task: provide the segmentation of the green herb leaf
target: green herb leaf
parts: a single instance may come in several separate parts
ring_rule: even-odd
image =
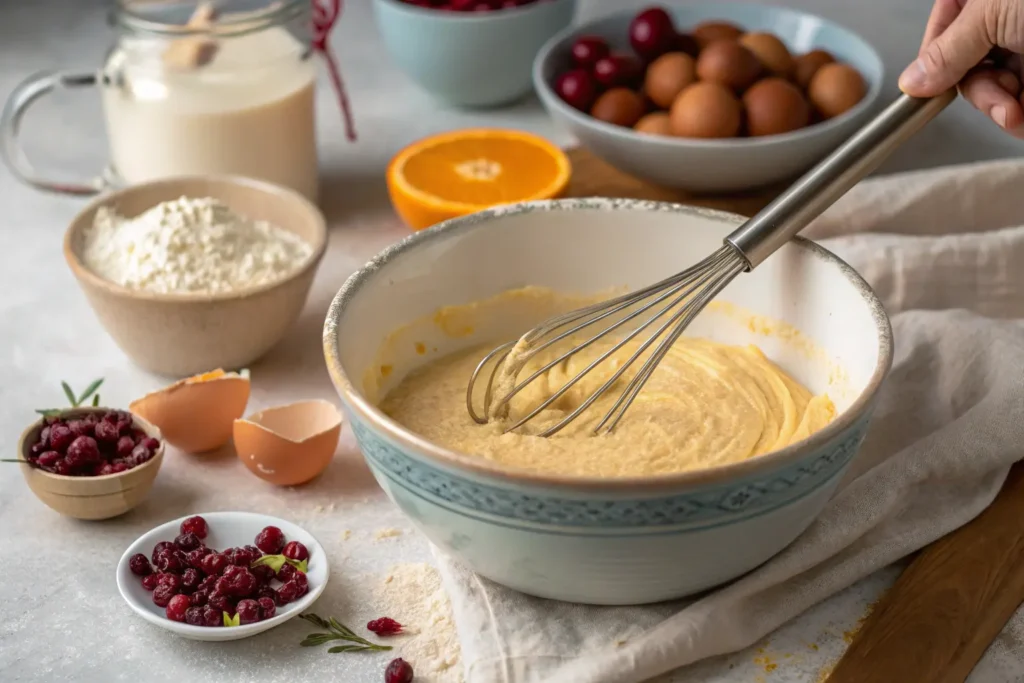
[[[21,459],[0,459],[0,462],[11,463],[29,464],[28,461]]]
[[[334,640],[348,641],[355,644],[334,646],[328,649],[329,653],[372,651],[389,651],[393,647],[373,643],[357,635],[350,629],[333,618],[324,619],[312,613],[299,615],[301,619],[323,628],[329,629],[332,633],[315,633],[307,635],[300,645],[306,647],[316,646]]]
[[[289,560],[283,555],[277,554],[279,555],[264,555],[252,563],[252,567],[263,565],[270,567],[275,573],[279,572],[283,565]],[[322,628],[329,628],[329,626],[325,624]]]
[[[307,635],[305,639],[300,644],[303,646],[318,646],[323,644],[332,640],[337,640],[337,636],[331,634],[317,633]]]
[[[329,630],[331,627],[329,623],[321,618],[315,614],[310,613],[308,614],[301,614],[300,618],[322,628]]]
[[[100,399],[100,395],[96,393],[93,397],[92,406],[94,407],[98,407],[99,405]]]
[[[71,388],[66,381],[62,381],[61,385],[66,396],[69,402],[72,407],[77,407],[78,403],[77,403],[75,395]]]
[[[332,647],[327,650],[328,653],[354,652],[371,650],[372,648],[364,646],[354,645],[346,645],[342,646],[338,646]],[[390,650],[390,647],[386,648]]]
[[[35,412],[42,416],[46,417],[50,417],[59,415],[62,411],[59,409],[37,409]]]
[[[223,620],[223,625],[226,627],[240,626],[240,618],[238,614],[237,614],[232,617],[226,612],[222,612]]]
[[[93,381],[83,392],[75,405],[82,405],[87,399],[95,394],[104,381],[102,377]],[[98,405],[95,401],[93,405]]]
[[[298,562],[290,561],[290,563],[297,568],[300,572],[307,573],[308,563],[308,559],[305,559]]]

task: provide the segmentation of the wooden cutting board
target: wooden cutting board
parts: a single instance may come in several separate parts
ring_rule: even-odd
[[[1014,467],[996,501],[976,519],[921,551],[874,608],[827,680],[832,683],[962,683],[1024,599],[1024,462]],[[600,196],[636,198],[687,203],[752,215],[768,203],[781,188],[734,196],[697,196],[653,186],[616,170],[581,148],[568,151],[574,173],[568,192],[570,196]]]

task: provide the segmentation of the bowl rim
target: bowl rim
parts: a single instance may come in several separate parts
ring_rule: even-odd
[[[64,234],[63,249],[65,260],[78,281],[120,297],[141,301],[168,303],[218,303],[251,298],[302,279],[317,268],[327,248],[327,228],[325,216],[315,204],[303,195],[289,188],[266,181],[232,174],[191,174],[168,177],[129,185],[95,197],[77,212],[70,222]],[[152,292],[145,290],[133,290],[106,279],[91,270],[71,246],[78,234],[87,227],[86,216],[93,215],[100,207],[112,205],[122,198],[142,190],[171,187],[192,182],[205,182],[223,186],[241,186],[268,196],[284,197],[303,210],[314,229],[314,238],[311,243],[312,251],[300,267],[286,277],[235,291],[214,293],[196,292]]]
[[[623,10],[602,15],[581,24],[566,27],[550,38],[538,52],[533,62],[532,78],[537,94],[547,108],[557,110],[558,114],[570,120],[575,125],[590,127],[600,132],[634,142],[677,149],[736,150],[748,150],[779,145],[829,132],[862,115],[875,106],[881,95],[885,84],[885,64],[875,47],[858,33],[835,21],[803,10],[775,5],[730,1],[728,6],[772,11],[804,17],[843,30],[861,42],[870,52],[879,72],[879,78],[875,81],[869,80],[861,74],[868,86],[865,96],[852,108],[835,117],[784,133],[764,136],[705,139],[643,134],[628,128],[601,121],[570,106],[562,100],[548,83],[543,74],[546,63],[554,56],[556,47],[562,42],[570,38],[587,34],[597,24],[618,18],[625,26],[635,14],[635,10]],[[684,11],[693,4],[671,8]],[[705,5],[716,5],[720,3],[698,3]]]
[[[559,199],[505,205],[445,221],[411,235],[385,249],[346,280],[330,304],[323,330],[324,355],[331,379],[344,404],[364,421],[428,463],[516,485],[528,485],[572,491],[633,492],[654,492],[705,487],[774,470],[803,460],[808,453],[838,439],[867,412],[891,367],[893,358],[893,340],[891,323],[880,300],[862,276],[838,256],[810,240],[798,236],[791,241],[798,248],[835,266],[867,303],[874,322],[879,345],[876,365],[865,387],[850,406],[824,428],[785,448],[738,462],[686,472],[616,478],[586,477],[540,473],[497,465],[483,458],[449,449],[432,442],[397,423],[361,394],[344,369],[339,356],[339,320],[360,289],[394,258],[446,236],[482,228],[492,219],[538,211],[568,211],[594,208],[612,211],[666,212],[707,219],[736,226],[747,219],[735,213],[682,204],[636,199],[618,199],[591,197]]]
[[[547,6],[562,4],[576,4],[577,0],[549,0],[522,5],[514,8],[501,8],[487,12],[469,12],[441,10],[437,8],[426,8],[409,4],[400,0],[374,0],[374,4],[385,5],[391,7],[393,11],[401,12],[411,16],[428,17],[432,20],[456,22],[468,25],[499,20],[506,17],[523,16],[533,12],[540,12]]]
[[[47,416],[42,416],[24,429],[19,438],[17,448],[17,459],[22,461],[21,465],[30,469],[33,475],[64,482],[85,482],[89,483],[112,480],[130,475],[137,476],[147,468],[152,466],[159,467],[166,449],[166,442],[158,427],[127,410],[98,406],[77,406],[61,410],[57,417],[74,416],[115,411],[122,412],[131,415],[134,424],[138,425],[149,437],[158,439],[161,444],[151,459],[139,466],[117,473],[87,477],[64,475],[49,472],[34,466],[29,462],[27,454],[29,436],[43,427]],[[98,495],[119,495],[111,493]]]

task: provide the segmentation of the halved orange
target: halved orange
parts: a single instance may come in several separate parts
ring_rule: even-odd
[[[441,221],[479,211],[496,205],[553,198],[561,194],[568,184],[571,168],[568,158],[559,148],[541,137],[521,131],[501,129],[465,129],[431,136],[411,144],[399,152],[389,164],[386,177],[391,202],[401,218],[414,230],[421,230]]]

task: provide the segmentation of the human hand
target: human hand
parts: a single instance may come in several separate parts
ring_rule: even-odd
[[[968,101],[1015,137],[1024,138],[1024,107],[1021,102],[1022,53],[1024,49],[1024,3],[1019,0],[935,0],[917,59],[904,71],[899,80],[901,90],[911,96],[932,97],[957,84],[961,93]]]

